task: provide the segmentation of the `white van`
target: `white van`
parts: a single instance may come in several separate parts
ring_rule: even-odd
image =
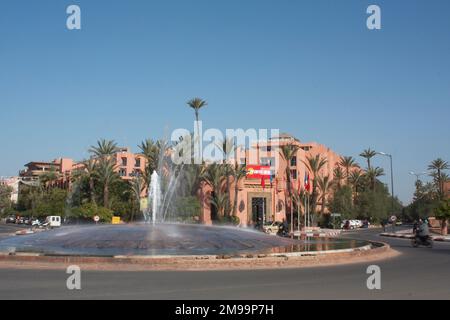
[[[48,226],[51,228],[61,227],[61,217],[59,216],[48,216],[46,219],[46,223],[48,223]]]

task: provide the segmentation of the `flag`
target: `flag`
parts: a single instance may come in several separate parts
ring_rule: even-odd
[[[305,173],[305,178],[304,182],[305,190],[308,192],[310,192],[310,180],[309,173]]]

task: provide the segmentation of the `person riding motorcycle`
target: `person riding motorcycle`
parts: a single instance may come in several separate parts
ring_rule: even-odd
[[[420,224],[416,233],[416,238],[421,241],[423,242],[427,240],[430,236],[428,221],[425,220],[425,221],[420,220]]]

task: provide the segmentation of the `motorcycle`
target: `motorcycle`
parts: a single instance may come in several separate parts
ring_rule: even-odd
[[[429,236],[424,237],[416,236],[411,240],[411,242],[413,247],[417,248],[417,247],[422,246],[429,247],[427,248],[432,248],[433,246],[433,241],[431,237]]]

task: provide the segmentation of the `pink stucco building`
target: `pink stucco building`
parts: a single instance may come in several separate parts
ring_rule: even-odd
[[[284,134],[270,140],[265,144],[252,145],[253,150],[240,150],[237,154],[237,158],[248,166],[259,165],[269,165],[273,176],[272,183],[267,178],[264,189],[260,179],[245,178],[239,181],[238,204],[237,216],[239,217],[242,226],[248,226],[256,224],[258,220],[271,221],[281,221],[285,219],[290,223],[291,217],[290,201],[287,201],[286,165],[290,170],[293,189],[304,188],[304,180],[308,170],[305,164],[307,157],[319,155],[327,160],[326,166],[318,173],[322,176],[328,176],[333,180],[333,172],[342,157],[326,146],[313,142],[305,143],[289,135]],[[212,190],[210,186],[204,184],[201,193],[202,212],[201,219],[205,224],[211,224],[217,214],[209,201]],[[293,144],[299,147],[296,155],[289,164],[279,155],[280,147],[289,144]],[[257,153],[258,163],[251,163],[250,159],[255,157],[249,157],[252,151]],[[310,172],[310,180],[314,178]],[[234,198],[234,192],[230,195]],[[322,205],[319,200],[318,206]],[[235,182],[232,182],[234,189]]]

